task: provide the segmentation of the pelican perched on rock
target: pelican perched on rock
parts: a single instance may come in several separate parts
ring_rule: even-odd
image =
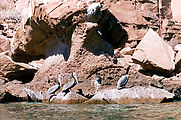
[[[52,94],[56,94],[54,93],[59,90],[61,86],[61,75],[58,75],[58,84],[55,85],[49,88],[46,94],[47,96]]]
[[[94,84],[96,89],[96,93],[97,93],[99,88],[101,85],[101,77],[99,76],[95,76],[94,80]]]
[[[72,87],[73,88],[76,84],[79,84],[79,82],[78,82],[76,73],[73,73],[72,76],[74,79],[75,80],[68,83],[63,86],[62,92],[68,93]]]
[[[131,66],[129,65],[127,69],[125,74],[121,76],[122,77],[118,80],[117,85],[117,89],[120,90],[120,89],[125,87],[125,86],[128,81],[128,73]]]
[[[29,98],[31,98],[32,101],[39,101],[39,99],[37,95],[36,95],[34,91],[30,90],[31,89],[24,88],[24,90],[27,94]]]

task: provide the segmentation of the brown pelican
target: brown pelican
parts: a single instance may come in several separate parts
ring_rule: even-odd
[[[129,65],[126,71],[126,74],[122,75],[120,79],[118,80],[117,85],[117,89],[119,90],[124,87],[125,87],[125,85],[128,81],[128,73],[131,66]]]
[[[31,89],[24,88],[24,90],[27,94],[29,98],[33,101],[39,101],[38,97],[37,96],[34,91],[30,90]]]
[[[73,88],[76,84],[79,84],[79,82],[78,82],[76,73],[73,73],[72,76],[74,79],[75,80],[68,83],[63,86],[62,92],[68,93],[72,87]]]
[[[61,75],[58,75],[58,84],[55,85],[49,88],[46,94],[46,96],[53,94],[55,94],[55,92],[59,90],[61,86]]]

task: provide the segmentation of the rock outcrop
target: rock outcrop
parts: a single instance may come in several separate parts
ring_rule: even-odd
[[[114,99],[105,92],[105,89],[114,95],[113,93],[121,95],[115,88],[118,80],[126,71],[127,66],[131,64],[132,66],[129,72],[129,79],[126,85],[129,89],[121,89],[126,92],[134,91],[142,93],[141,90],[145,91],[160,92],[160,89],[146,87],[152,86],[170,91],[177,96],[181,96],[180,87],[181,89],[180,77],[180,54],[178,44],[180,44],[180,30],[181,26],[178,20],[175,21],[174,13],[172,13],[171,7],[171,0],[129,0],[92,0],[88,1],[82,0],[32,0],[29,1],[25,0],[8,1],[2,0],[0,4],[0,68],[0,93],[8,92],[13,96],[17,97],[26,98],[26,94],[22,90],[27,87],[36,93],[40,91],[44,93],[52,86],[57,83],[57,75],[61,73],[62,79],[62,86],[72,80],[72,73],[75,72],[78,77],[79,84],[74,87],[71,92],[64,96],[60,93],[61,89],[57,91],[58,95],[53,97],[52,102],[63,103],[67,104],[71,103],[81,103],[85,101],[89,101],[91,97],[95,98],[99,94],[105,93],[108,99],[101,100],[102,103],[121,103],[122,98]],[[94,20],[90,19],[87,10],[91,4],[96,2],[100,2],[96,13],[92,16]],[[99,75],[102,79],[98,94],[96,94],[96,88],[91,85],[95,75]],[[150,99],[150,102],[160,102],[163,98],[156,98],[152,101],[149,95],[143,100]],[[176,53],[175,64],[174,61],[174,53]],[[171,49],[175,47],[175,52]],[[172,14],[174,18],[172,20]],[[138,86],[144,86],[143,88]]]
[[[18,80],[23,82],[21,83],[25,83],[31,81],[31,80],[34,75],[34,74],[37,70],[37,68],[36,68],[24,63],[17,63],[12,60],[9,56],[4,55],[0,55],[0,74],[4,77],[9,78],[9,80]]]
[[[85,102],[87,103],[102,104],[125,104],[142,103],[158,103],[162,102],[167,99],[173,99],[174,95],[173,93],[169,93],[168,91],[161,89],[160,89],[153,87],[141,87],[137,86],[137,87],[121,89],[121,90],[114,89],[108,90],[100,91],[94,96],[89,100]]]
[[[170,72],[174,70],[175,69],[174,58],[174,52],[170,46],[165,42],[163,40],[158,34],[151,29],[149,29],[147,33],[146,33],[144,37],[141,41],[136,48],[136,50],[133,55],[133,59],[136,63],[140,63],[142,67],[146,70],[156,70],[162,72]]]

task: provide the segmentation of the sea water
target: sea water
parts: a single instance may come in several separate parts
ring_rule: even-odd
[[[74,104],[70,105],[54,104],[32,103],[29,103],[23,102],[21,103],[14,103],[0,104],[0,120],[146,120],[171,120],[169,119],[181,120],[181,102],[166,103],[158,104],[104,104]]]

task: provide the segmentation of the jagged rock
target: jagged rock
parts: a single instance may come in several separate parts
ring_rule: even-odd
[[[16,79],[26,83],[28,81],[30,80],[28,79],[32,79],[32,78],[34,74],[37,70],[37,69],[27,64],[23,63],[17,63],[12,60],[9,56],[4,55],[0,55],[0,71],[1,75],[5,77],[10,79],[11,80]],[[30,78],[28,78],[29,76]]]
[[[46,4],[41,4],[38,1],[36,4],[38,7],[33,15],[33,17],[25,22],[25,27],[20,26],[20,27],[15,36],[15,39],[13,45],[13,60],[18,61],[25,62],[29,62],[33,60],[42,58],[46,58],[53,55],[59,54],[63,54],[63,55],[66,60],[68,59],[71,45],[71,35],[74,30],[75,26],[77,23],[85,21],[85,8],[81,8],[84,6],[82,1],[80,4],[81,7],[77,6],[77,5],[78,0],[76,1],[59,1],[55,0],[57,1],[50,1]],[[44,16],[46,17],[41,17]],[[38,21],[36,20],[39,19]],[[24,56],[26,57],[21,57]]]
[[[151,29],[149,29],[147,33],[146,33],[144,37],[141,41],[136,48],[136,50],[133,55],[133,60],[135,63],[139,63],[145,70],[156,70],[160,72],[162,71],[165,72],[169,72],[173,71],[175,67],[174,60],[174,53],[171,47],[165,42],[163,40],[158,34]]]
[[[174,94],[170,93],[167,91],[166,90],[153,87],[146,87],[136,86],[136,87],[121,89],[122,90],[113,89],[100,91],[94,96],[89,100],[84,103],[96,103],[107,104],[105,103],[114,104],[125,104],[142,103],[159,103],[164,101],[162,100],[168,99],[172,99],[174,96]]]

